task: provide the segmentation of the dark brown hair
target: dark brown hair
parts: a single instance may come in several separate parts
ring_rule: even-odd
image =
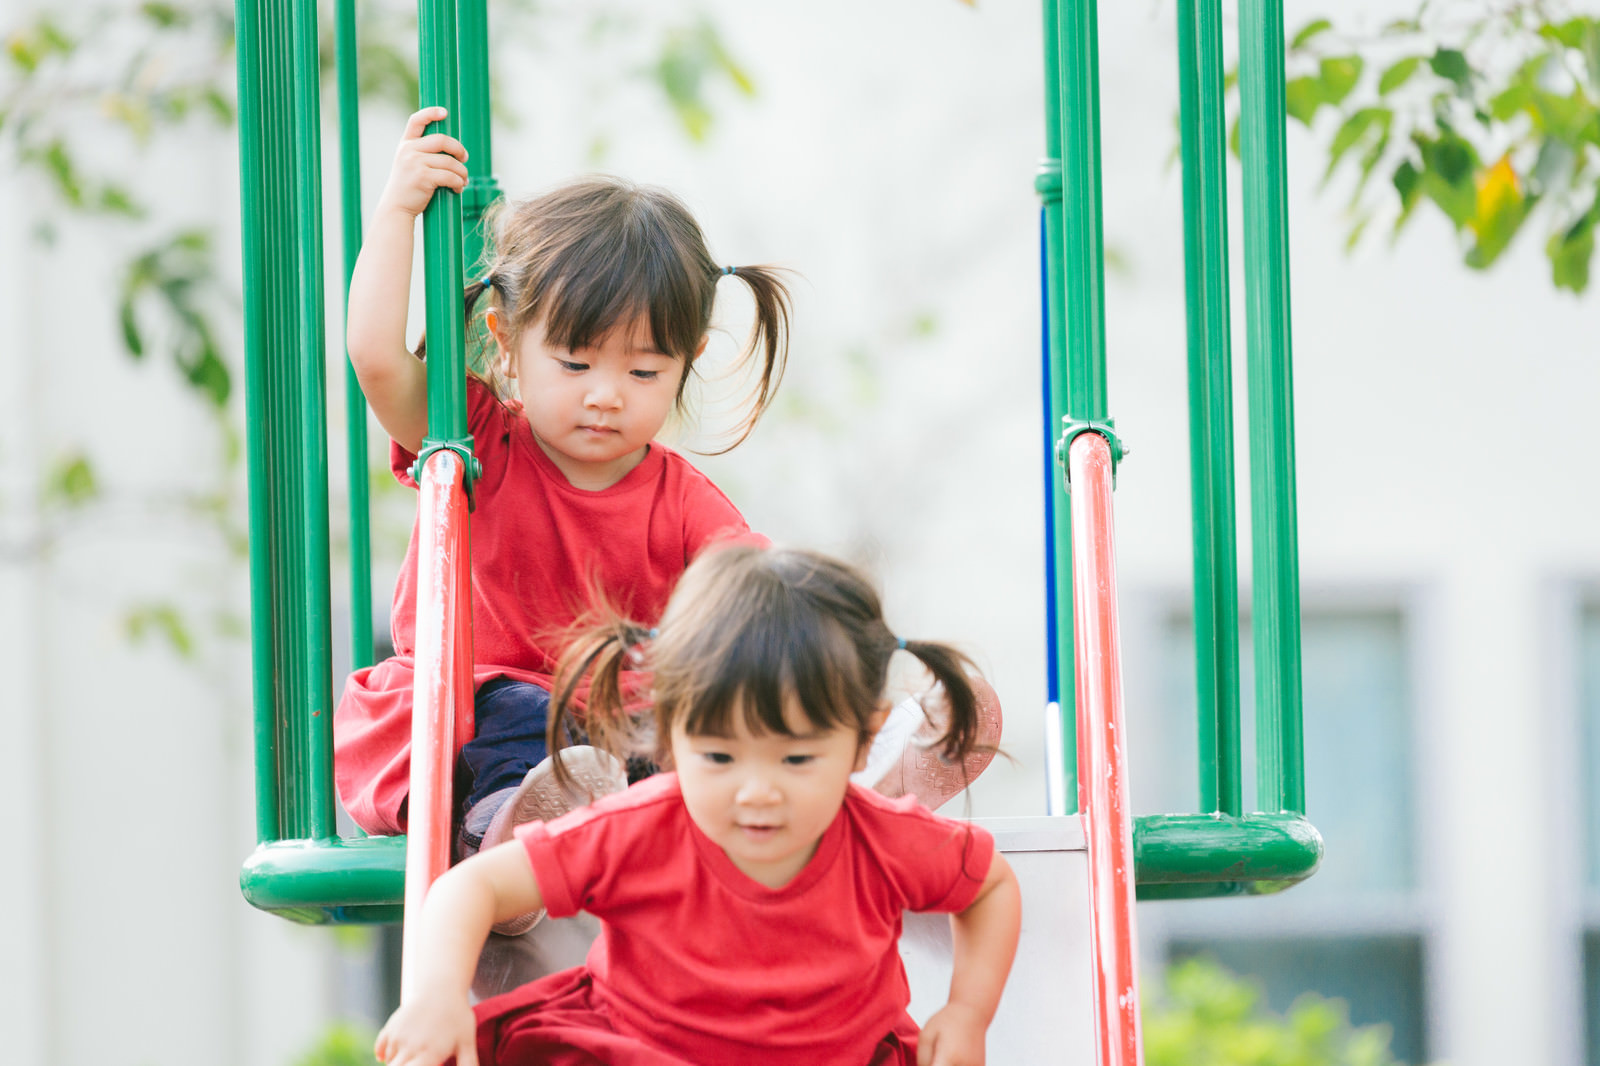
[[[466,286],[465,303],[469,326],[485,292],[506,323],[507,341],[512,343],[533,323],[542,323],[549,343],[571,350],[592,345],[615,327],[644,318],[654,346],[685,364],[676,402],[680,410],[701,342],[709,331],[719,281],[729,273],[745,282],[754,296],[756,319],[737,368],[747,371],[759,356],[759,370],[747,401],[748,411],[724,452],[745,440],[772,400],[785,368],[792,300],[778,268],[760,265],[725,268],[711,258],[701,229],[686,206],[669,191],[608,176],[593,176],[569,182],[539,197],[497,208],[493,214],[494,256],[483,276]],[[483,367],[479,367],[494,387],[503,388]]]
[[[621,673],[635,669],[651,670],[655,743],[664,751],[676,723],[693,735],[730,735],[737,713],[750,733],[793,735],[783,711],[791,701],[799,706],[809,726],[819,730],[854,729],[865,743],[886,690],[890,657],[902,646],[883,619],[880,599],[868,578],[854,567],[811,551],[732,545],[708,549],[686,569],[655,631],[615,617],[578,634],[570,645],[556,677],[548,735],[551,752],[565,742],[575,696],[586,677],[590,681],[586,712],[580,721],[592,742],[621,753],[632,723]],[[968,672],[975,669],[967,656],[942,642],[906,641],[902,648],[918,658],[948,694],[949,725],[937,744],[946,761],[958,761],[977,748],[978,708]]]

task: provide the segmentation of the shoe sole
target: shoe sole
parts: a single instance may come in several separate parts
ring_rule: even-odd
[[[959,763],[946,762],[934,745],[947,727],[947,714],[941,713],[942,699],[920,700],[914,697],[897,706],[883,732],[889,750],[880,752],[876,739],[869,757],[868,769],[858,776],[874,790],[891,799],[913,794],[925,807],[935,811],[967,788],[992,761],[1002,732],[1002,714],[997,694],[983,678],[974,676],[970,679],[977,702],[977,743],[981,750],[972,751]],[[874,781],[874,769],[885,767]],[[901,711],[912,704],[910,717]]]
[[[533,821],[549,821],[584,806],[603,796],[622,791],[627,786],[626,767],[614,757],[590,746],[581,745],[561,750],[560,757],[571,779],[570,787],[564,788],[555,776],[554,759],[547,758],[528,772],[523,781],[496,813],[484,832],[482,851],[514,838],[515,827]],[[493,932],[514,937],[526,932],[544,917],[545,911],[541,909],[494,925]]]

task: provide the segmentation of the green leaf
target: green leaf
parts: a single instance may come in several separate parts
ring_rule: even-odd
[[[142,358],[145,353],[143,337],[138,325],[135,303],[131,297],[125,296],[119,307],[119,320],[125,349],[136,360]]]
[[[189,628],[175,605],[164,602],[143,604],[130,610],[124,617],[124,630],[129,639],[136,644],[141,644],[155,636],[163,639],[180,658],[189,659],[194,657],[195,645]]]
[[[1291,52],[1300,50],[1310,41],[1319,35],[1332,29],[1332,24],[1327,18],[1321,18],[1312,21],[1300,29],[1292,39],[1289,48]]]
[[[1420,67],[1422,60],[1421,56],[1410,56],[1396,62],[1386,69],[1380,77],[1378,91],[1380,95],[1386,95],[1405,84],[1416,72]]]
[[[168,29],[189,23],[189,16],[183,9],[173,4],[152,0],[141,5],[141,14],[159,28]]]
[[[1597,195],[1590,209],[1568,228],[1551,236],[1547,242],[1546,253],[1551,262],[1552,280],[1556,287],[1580,294],[1586,290],[1590,276],[1590,266],[1595,244],[1595,231],[1600,221],[1600,194]]]
[[[1323,59],[1319,65],[1325,101],[1332,104],[1339,104],[1346,98],[1356,85],[1364,68],[1364,60],[1359,56],[1352,55],[1340,57],[1331,57]]]
[[[1301,76],[1289,80],[1285,87],[1285,105],[1288,116],[1309,127],[1317,111],[1326,101],[1322,79],[1315,76]]]
[[[100,487],[93,467],[87,456],[80,452],[64,457],[49,471],[44,484],[44,497],[46,501],[70,508],[81,507],[100,495]]]
[[[1559,289],[1564,289],[1580,295],[1587,289],[1595,240],[1593,227],[1589,227],[1575,234],[1570,231],[1553,235],[1547,243],[1546,252],[1551,264],[1552,283]]]
[[[1357,110],[1348,116],[1336,132],[1329,146],[1329,161],[1323,177],[1324,184],[1328,181],[1346,154],[1373,130],[1386,130],[1393,119],[1393,112],[1387,108],[1370,107]]]
[[[1582,17],[1574,17],[1560,24],[1547,23],[1539,27],[1540,36],[1560,44],[1568,49],[1577,49],[1581,47],[1586,33],[1592,24],[1592,20]]]
[[[1444,48],[1439,48],[1428,62],[1434,73],[1456,84],[1458,91],[1463,92],[1469,90],[1472,71],[1464,54],[1459,50]]]

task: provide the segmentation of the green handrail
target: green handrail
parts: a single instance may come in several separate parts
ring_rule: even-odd
[[[1049,346],[1047,362],[1047,430],[1052,440],[1067,411],[1067,377],[1059,371],[1066,353],[1066,320],[1059,295],[1065,290],[1064,270],[1065,225],[1063,205],[1060,50],[1057,0],[1047,0],[1043,3],[1045,94],[1045,155],[1035,179],[1035,188],[1042,202],[1046,297],[1043,309]],[[1061,722],[1063,794],[1067,811],[1077,810],[1076,725],[1074,707],[1075,680],[1070,513],[1063,483],[1054,475],[1047,480],[1052,498],[1049,552],[1053,553],[1055,586],[1052,591],[1055,634],[1053,689]]]
[[[1284,208],[1282,22],[1278,0],[1246,0],[1241,10],[1247,292],[1251,313],[1249,362],[1258,728],[1258,811],[1243,814],[1239,713],[1239,630],[1233,458],[1221,22],[1219,0],[1178,0],[1181,128],[1184,183],[1196,627],[1201,813],[1135,818],[1135,858],[1140,898],[1183,898],[1276,890],[1311,875],[1321,858],[1321,838],[1304,816],[1300,705],[1299,630]],[[1095,3],[1090,0],[1045,0],[1046,159],[1036,180],[1044,211],[1051,420],[1063,430],[1061,452],[1077,432],[1100,432],[1121,456],[1106,394]],[[1062,717],[1071,722],[1071,628],[1061,627]],[[1070,575],[1070,547],[1058,521],[1053,549],[1061,573]],[[1071,605],[1070,580],[1058,576],[1057,601]]]
[[[428,433],[419,460],[439,446],[463,452],[470,484],[474,470],[465,412],[465,333],[463,307],[464,253],[461,195],[443,187],[434,193],[423,216],[428,390]],[[456,0],[419,0],[420,76],[420,101],[423,106],[444,106],[449,113],[443,121],[430,124],[427,132],[444,132],[460,139],[462,126],[461,95],[458,77],[458,13]]]
[[[374,653],[372,609],[367,409],[363,393],[347,352],[345,366],[345,380],[350,576],[350,653],[352,670],[372,664]],[[359,92],[354,0],[338,0],[335,15],[336,53],[340,146],[341,218],[345,307],[348,311],[349,282],[362,242],[362,211],[360,185]]]
[[[1255,644],[1258,804],[1262,810],[1305,813],[1304,791],[1299,579],[1289,303],[1288,225],[1286,199],[1284,41],[1282,0],[1242,0],[1240,7],[1240,83],[1250,431],[1253,562],[1253,633]]]
[[[1177,0],[1187,313],[1191,482],[1194,559],[1194,632],[1197,665],[1200,810],[1236,815],[1242,814],[1239,708],[1239,631],[1233,437],[1224,91],[1220,0]]]
[[[460,85],[462,101],[462,141],[469,154],[469,180],[462,197],[465,248],[464,261],[469,276],[478,278],[487,265],[491,242],[486,220],[487,212],[500,195],[492,159],[487,0],[458,0],[460,7]]]

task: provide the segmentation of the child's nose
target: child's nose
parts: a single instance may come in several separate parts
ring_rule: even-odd
[[[777,803],[781,798],[774,784],[765,774],[752,773],[744,778],[736,795],[736,803],[747,806],[763,806]]]
[[[584,400],[589,407],[612,409],[621,407],[621,391],[617,383],[610,375],[600,374],[592,378]]]

